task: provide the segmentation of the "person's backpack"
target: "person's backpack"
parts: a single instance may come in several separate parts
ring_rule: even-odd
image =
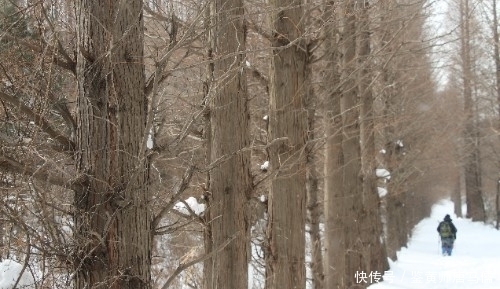
[[[450,224],[447,222],[442,222],[440,226],[440,231],[439,231],[441,238],[447,238],[452,237],[453,234],[452,231]]]

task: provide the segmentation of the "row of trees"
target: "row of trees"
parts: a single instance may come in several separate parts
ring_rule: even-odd
[[[458,207],[465,191],[469,218],[486,221],[489,195],[483,196],[482,176],[490,176],[499,169],[483,159],[487,152],[496,152],[497,113],[500,89],[490,98],[488,87],[493,83],[500,88],[500,66],[496,4],[458,0],[455,28],[439,36],[429,28],[436,3],[421,0],[389,1],[348,0],[332,1],[275,0],[267,2],[247,0],[175,1],[2,0],[0,51],[1,149],[0,157],[2,258],[16,259],[36,277],[38,287],[105,288],[305,288],[308,281],[315,288],[351,288],[359,285],[355,275],[361,272],[383,272],[388,269],[387,257],[397,259],[397,251],[406,244],[413,225],[428,214],[433,203],[453,192]],[[440,49],[450,48],[449,76],[447,84],[437,81]],[[491,39],[494,58],[479,59],[479,39]],[[492,38],[480,33],[486,16],[493,15]],[[206,210],[200,212],[186,202],[187,197],[196,197]],[[488,74],[492,62],[497,73]]]

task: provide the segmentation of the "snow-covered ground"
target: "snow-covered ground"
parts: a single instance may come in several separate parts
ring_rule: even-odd
[[[413,235],[407,248],[403,248],[398,254],[398,261],[390,263],[391,268],[384,275],[385,280],[369,287],[369,289],[485,289],[500,288],[500,275],[498,271],[500,267],[500,232],[490,226],[457,217],[453,214],[453,204],[449,201],[443,201],[433,206],[431,217],[422,220],[414,229]],[[458,230],[453,256],[442,256],[436,227],[446,214],[450,214]],[[0,264],[0,289],[11,289],[19,275],[22,265],[10,260],[3,260]],[[33,279],[27,267],[16,288],[34,288]],[[379,277],[378,272],[359,272],[359,276],[354,276],[360,283],[371,278]],[[249,275],[256,279],[256,275],[251,271]],[[258,285],[254,279],[250,284]]]
[[[16,282],[19,277],[19,281],[17,284],[16,288],[21,289],[35,289],[34,279],[30,272],[29,268],[25,269],[21,278],[19,276],[24,266],[12,260],[7,259],[0,262],[0,289],[12,289],[16,283]]]
[[[403,248],[398,254],[398,260],[390,264],[391,268],[385,274],[385,281],[372,285],[368,289],[393,289],[397,288],[408,289],[487,289],[500,288],[500,274],[498,274],[500,266],[500,232],[490,226],[457,217],[453,213],[453,203],[449,201],[443,201],[433,206],[431,217],[422,220],[414,229],[413,235],[407,248]],[[438,236],[436,229],[439,223],[447,213],[451,215],[458,232],[452,256],[442,256]],[[364,272],[366,276],[369,278],[370,272]],[[359,277],[355,280],[362,281]],[[372,273],[372,277],[377,275]]]

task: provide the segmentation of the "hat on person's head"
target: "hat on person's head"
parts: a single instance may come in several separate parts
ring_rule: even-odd
[[[447,214],[444,218],[445,221],[451,221],[451,218],[449,214]]]

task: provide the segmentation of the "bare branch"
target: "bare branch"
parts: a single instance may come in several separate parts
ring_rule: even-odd
[[[180,197],[182,193],[188,186],[190,182],[194,172],[195,167],[194,166],[190,166],[185,172],[176,190],[171,198],[168,202],[166,206],[159,212],[157,216],[154,217],[152,224],[153,232],[159,224],[161,220],[174,206],[177,201],[179,201]]]
[[[271,35],[267,32],[260,26],[258,25],[253,21],[252,20],[248,20],[246,24],[247,24],[247,27],[263,37],[269,41],[273,40],[272,39],[272,35]]]
[[[66,61],[63,60],[58,57],[54,56],[52,60],[54,64],[58,65],[60,67],[70,71],[73,75],[76,75],[76,62],[69,57],[65,52],[61,52],[59,48],[58,50],[60,55],[61,54],[66,60]],[[37,45],[24,40],[19,39],[15,36],[8,34],[3,35],[6,39],[14,41],[23,46],[34,51],[39,53],[43,53],[44,48]],[[49,45],[50,50],[51,49],[55,49],[55,48]]]
[[[213,251],[207,254],[198,257],[189,262],[185,263],[181,263],[174,272],[167,280],[165,284],[160,288],[163,289],[169,288],[170,284],[173,282],[176,277],[186,269],[198,263],[208,259],[215,255],[216,254],[221,251],[228,245],[237,237],[233,236],[227,240]]]
[[[52,22],[48,16],[45,8],[44,5],[41,5],[43,15],[53,33],[54,33],[55,37],[54,37],[57,42],[58,50],[58,51],[66,61],[66,63],[73,63],[76,65],[75,59],[74,61],[65,50],[60,40],[57,36],[58,34],[54,27],[54,26]]]
[[[73,180],[69,180],[65,178],[53,176],[42,170],[37,169],[30,165],[24,164],[8,156],[0,155],[0,168],[4,169],[11,172],[31,177],[43,182],[49,182],[50,184],[68,188],[77,191],[83,191],[83,185],[84,181],[81,177]]]
[[[260,84],[264,86],[267,93],[269,93],[269,82],[268,78],[255,67],[247,64],[246,67],[246,69],[250,71],[253,77],[254,77],[258,80]]]
[[[23,103],[17,98],[15,97],[0,91],[0,99],[5,101],[20,109],[21,112],[25,114],[34,121],[36,125],[51,137],[62,145],[62,149],[65,151],[72,151],[75,149],[75,145],[69,138],[58,132],[57,132],[47,120],[39,114],[35,112],[30,108]]]
[[[149,7],[147,3],[146,2],[143,6],[144,10],[155,18],[160,21],[164,21],[167,22],[171,19],[166,16],[160,13],[154,11]]]
[[[19,273],[19,275],[16,280],[12,288],[17,288],[18,285],[24,273],[27,268],[31,254],[31,245],[29,233],[26,230],[26,244],[27,242],[26,254],[22,269],[21,270]]]

